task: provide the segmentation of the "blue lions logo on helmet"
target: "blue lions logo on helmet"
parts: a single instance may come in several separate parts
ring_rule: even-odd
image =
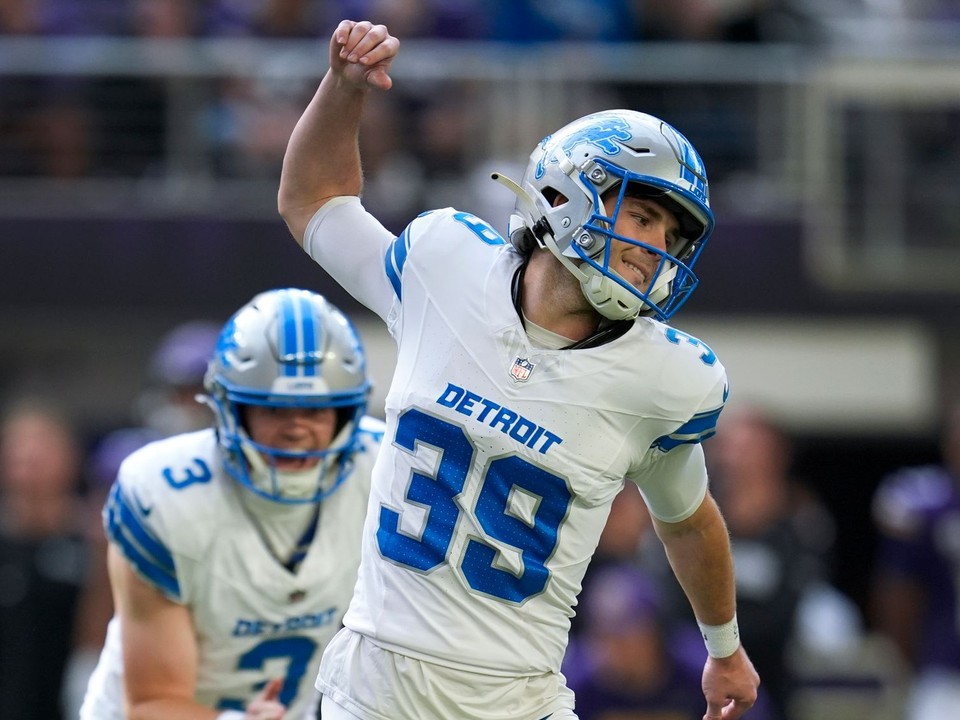
[[[552,149],[547,149],[553,136],[548,136],[541,142],[541,146],[549,156],[545,159],[541,159],[537,164],[535,175],[537,179],[542,178],[545,172],[545,164],[558,162],[558,153],[562,153],[569,157],[570,151],[577,145],[584,142],[589,143],[597,147],[600,151],[609,156],[614,156],[620,153],[621,149],[620,144],[632,138],[628,122],[615,116],[609,116],[567,136],[561,145]]]
[[[237,334],[235,316],[227,322],[219,336],[215,350],[216,355],[222,364],[226,367],[232,366],[231,357],[239,346],[237,340]]]

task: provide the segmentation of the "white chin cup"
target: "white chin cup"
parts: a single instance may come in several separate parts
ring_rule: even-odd
[[[256,488],[271,496],[278,496],[285,499],[303,499],[313,497],[319,490],[321,474],[326,466],[326,462],[320,461],[314,466],[303,470],[293,471],[281,471],[269,466],[257,450],[244,441],[242,445],[244,455],[249,463],[251,481]]]
[[[635,318],[646,309],[651,309],[668,297],[671,291],[672,281],[676,275],[676,266],[667,260],[662,270],[657,276],[653,286],[648,294],[648,300],[644,301],[633,292],[601,273],[598,269],[587,263],[579,265],[581,273],[581,286],[584,296],[599,313],[610,320],[625,320]]]
[[[612,320],[623,320],[636,318],[644,304],[637,296],[611,279],[589,264],[585,263],[580,266],[581,274],[581,288],[584,295],[593,307],[603,316]]]
[[[657,305],[669,297],[672,290],[672,282],[677,274],[677,269],[676,265],[668,260],[665,260],[661,269],[648,293],[648,304]]]

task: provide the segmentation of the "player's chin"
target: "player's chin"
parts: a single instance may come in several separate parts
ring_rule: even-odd
[[[311,469],[317,466],[319,459],[315,457],[307,458],[286,458],[278,459],[275,463],[275,468],[282,472],[297,472]]]

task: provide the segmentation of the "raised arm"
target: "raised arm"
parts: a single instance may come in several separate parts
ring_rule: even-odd
[[[735,617],[736,609],[734,571],[730,543],[725,523],[713,498],[708,493],[700,506],[689,518],[677,523],[666,523],[654,518],[655,529],[666,550],[671,566],[687,597],[701,626],[723,627]],[[703,674],[703,689],[708,704],[704,720],[733,720],[741,717],[756,701],[759,678],[737,637],[724,630],[719,644],[737,648],[725,657],[708,657]]]
[[[359,123],[367,93],[373,88],[387,90],[393,85],[388,71],[399,47],[399,41],[389,34],[385,26],[345,20],[338,25],[331,38],[329,50],[329,68],[318,89],[293,131],[284,156],[278,197],[278,209],[295,239],[303,246],[305,228],[317,210],[333,197],[359,194],[363,184],[358,144]]]

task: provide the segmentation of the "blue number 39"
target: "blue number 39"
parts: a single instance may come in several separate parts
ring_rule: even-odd
[[[544,590],[551,574],[545,565],[555,551],[560,526],[567,514],[572,495],[565,480],[514,454],[491,460],[483,473],[481,488],[473,511],[479,526],[489,539],[514,548],[520,553],[523,567],[520,576],[494,566],[500,550],[480,537],[470,537],[459,561],[463,575],[472,589],[492,597],[519,604]],[[427,508],[427,518],[419,539],[399,531],[400,513],[381,505],[377,535],[378,546],[383,556],[405,567],[428,573],[445,563],[462,511],[456,500],[461,493],[475,461],[473,445],[461,426],[412,408],[401,416],[394,443],[414,457],[420,446],[431,447],[440,454],[433,476],[413,470],[405,498],[414,505]],[[510,508],[518,493],[526,494],[533,518],[521,518]]]

